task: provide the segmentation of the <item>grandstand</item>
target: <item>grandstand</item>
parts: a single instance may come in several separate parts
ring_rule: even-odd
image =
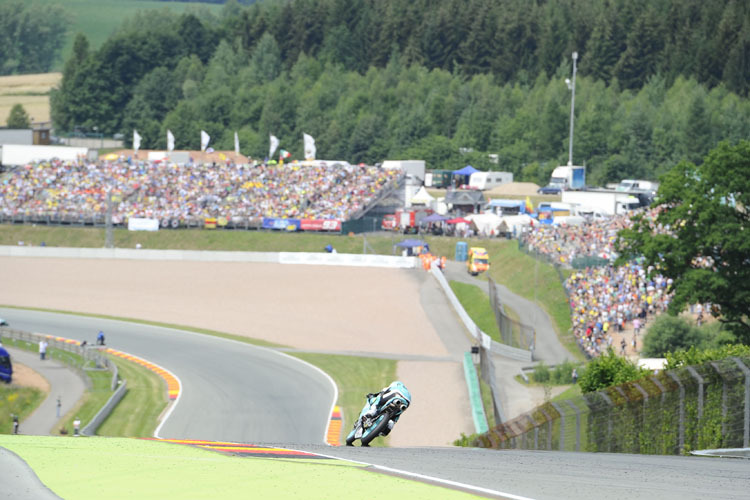
[[[295,228],[307,230],[340,230],[342,222],[361,216],[376,202],[386,196],[401,172],[372,166],[326,161],[257,164],[231,152],[177,152],[176,158],[188,159],[186,163],[175,163],[165,156],[156,157],[142,150],[137,156],[127,156],[128,151],[108,154],[97,162],[55,160],[20,166],[6,173],[0,182],[0,222],[73,223],[100,225],[105,223],[108,210],[108,192],[112,194],[112,221],[115,225],[128,223],[131,218],[157,219],[162,227],[202,227],[207,219],[219,221],[217,225],[236,228]]]

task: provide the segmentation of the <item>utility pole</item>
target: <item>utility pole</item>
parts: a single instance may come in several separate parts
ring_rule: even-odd
[[[107,189],[107,207],[106,218],[105,241],[105,248],[114,248],[113,237],[112,212],[113,208],[112,197],[112,188],[110,185]]]
[[[571,96],[570,130],[569,139],[569,155],[568,166],[572,166],[573,143],[574,121],[574,112],[575,90],[576,69],[576,65],[578,54],[575,50],[572,54],[573,64],[573,69],[572,82],[566,79],[569,89],[572,91]]]

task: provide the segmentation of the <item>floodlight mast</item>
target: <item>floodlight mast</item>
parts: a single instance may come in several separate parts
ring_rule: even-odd
[[[566,79],[566,83],[571,91],[571,102],[570,123],[569,146],[569,153],[568,166],[572,166],[573,139],[574,125],[574,113],[575,91],[576,65],[578,54],[575,50],[572,54],[573,64],[573,71],[572,82]]]

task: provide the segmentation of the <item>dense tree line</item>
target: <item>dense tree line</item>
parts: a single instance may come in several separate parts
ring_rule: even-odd
[[[303,131],[316,138],[319,156],[374,163],[387,158],[425,158],[431,168],[453,168],[469,163],[479,167],[513,171],[519,179],[544,182],[555,165],[566,162],[571,93],[563,82],[572,70],[569,47],[584,46],[596,33],[570,29],[589,8],[613,15],[626,7],[626,2],[608,2],[609,11],[596,2],[544,2],[533,8],[511,10],[514,2],[464,2],[333,0],[299,0],[259,4],[246,8],[228,1],[220,18],[163,12],[142,13],[129,21],[98,50],[92,52],[85,37],[77,37],[59,90],[52,95],[52,116],[59,130],[94,129],[131,136],[135,127],[143,138],[142,148],[164,148],[167,128],[175,134],[178,148],[196,148],[200,129],[210,133],[214,147],[232,148],[234,130],[239,131],[243,152],[261,158],[267,154],[269,133],[279,137],[284,148],[301,157]],[[652,68],[635,89],[621,83],[614,68],[623,66],[618,55],[594,72],[582,51],[577,81],[574,162],[587,165],[590,183],[599,184],[627,177],[653,178],[683,158],[698,163],[720,139],[733,141],[750,136],[750,103],[720,81],[700,83],[698,70],[689,78]],[[486,29],[499,37],[493,16],[501,16],[494,3],[508,7],[502,16],[516,11],[519,22],[533,10],[539,15],[557,5],[556,15],[572,17],[552,31],[562,37],[554,42],[529,41],[525,36],[541,37],[539,29],[509,30],[506,52],[516,58],[529,48],[524,64],[503,64],[468,63],[476,54],[487,53],[485,40],[475,37],[471,51],[463,44],[482,30],[475,25],[462,36],[460,18],[483,5],[486,14],[471,18],[492,24]],[[436,30],[444,41],[454,39],[462,51],[433,50],[427,59],[412,45],[422,23],[446,9],[445,25]],[[553,53],[544,67],[535,66],[545,50]],[[388,27],[391,43],[383,49],[382,31]],[[498,164],[489,163],[488,153],[498,154]],[[704,12],[703,4],[695,3],[696,12]],[[617,15],[618,23],[626,23],[627,17]]]
[[[60,54],[66,32],[67,12],[60,6],[26,2],[22,0],[7,0],[0,3],[0,75],[42,73],[50,71]]]

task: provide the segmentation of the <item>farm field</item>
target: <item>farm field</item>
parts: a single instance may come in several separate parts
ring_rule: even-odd
[[[103,43],[120,25],[124,20],[130,18],[138,11],[157,9],[167,9],[178,12],[191,11],[209,12],[215,15],[219,15],[223,6],[218,4],[209,4],[173,1],[163,2],[148,0],[66,0],[62,2],[58,0],[36,0],[38,4],[61,4],[70,16],[69,30],[66,36],[66,41],[61,54],[62,58],[56,64],[54,69],[61,70],[72,49],[73,41],[77,33],[84,33],[89,40],[91,49],[98,49]]]
[[[33,123],[50,121],[50,113],[49,94],[51,89],[58,85],[62,77],[62,73],[46,73],[42,74],[14,75],[0,77],[0,125],[5,126],[11,109],[16,104],[22,104]]]

